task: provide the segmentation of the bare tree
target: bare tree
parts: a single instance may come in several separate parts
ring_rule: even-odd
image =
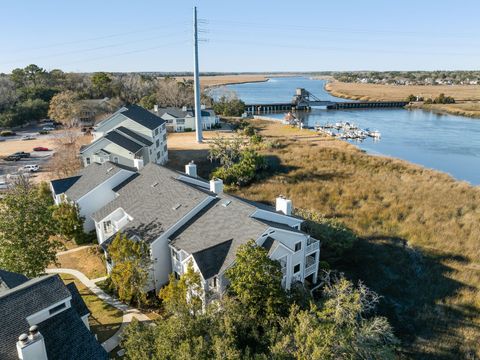
[[[55,137],[54,141],[57,149],[50,163],[52,168],[52,172],[58,177],[69,177],[76,173],[81,167],[82,163],[79,155],[80,147],[81,147],[80,142],[81,133],[77,130],[70,128],[71,129],[66,129]]]

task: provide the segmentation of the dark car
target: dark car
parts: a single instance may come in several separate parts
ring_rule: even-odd
[[[20,156],[16,155],[10,155],[6,157],[3,159],[6,161],[19,161],[21,159]]]
[[[33,148],[33,151],[49,151],[51,150],[45,147],[40,147],[42,146]]]
[[[10,155],[13,156],[19,156],[21,158],[28,158],[30,157],[30,153],[26,152],[17,152],[13,154]]]

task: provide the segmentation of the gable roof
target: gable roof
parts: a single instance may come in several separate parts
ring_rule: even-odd
[[[4,270],[0,269],[0,294],[4,291],[13,288],[22,284],[28,281],[29,279],[25,276],[21,274]]]
[[[158,112],[153,111],[153,113],[159,115],[157,116],[161,117],[166,114],[167,114],[175,118],[184,118],[188,116],[190,117],[194,117],[195,115],[195,110],[193,109],[188,109],[185,111],[180,108],[172,107],[167,107],[165,108],[160,108],[159,107]],[[210,112],[205,110],[201,110],[201,115],[207,117],[212,116]]]
[[[70,200],[76,201],[93,189],[122,170],[126,170],[134,173],[136,170],[116,163],[107,162],[100,164],[94,162],[80,170],[75,180],[67,180],[72,178],[53,180],[52,186],[62,187],[62,180],[66,180],[67,183],[72,182],[65,192],[65,193]],[[55,181],[55,185],[53,185]]]
[[[137,105],[129,105],[124,107],[124,109],[120,110],[121,114],[122,114],[130,119],[151,130],[153,130],[162,125],[165,121],[144,108]]]
[[[18,359],[16,345],[19,335],[27,333],[30,326],[26,318],[54,304],[71,298],[73,307],[63,311],[38,324],[40,331],[44,337],[47,353],[49,360],[56,359],[107,359],[107,354],[86,327],[80,318],[87,309],[74,285],[65,286],[58,275],[47,275],[25,281],[21,284],[6,291],[0,293],[0,314],[2,321],[0,328],[0,359],[11,360]]]
[[[93,214],[92,218],[96,221],[100,221],[119,208],[123,210],[134,219],[121,230],[128,236],[138,235],[147,242],[153,241],[162,233],[181,219],[201,202],[208,198],[209,194],[189,186],[176,179],[178,176],[176,172],[154,163],[149,163],[133,178],[126,181],[116,188],[118,195],[115,199]]]
[[[257,240],[269,227],[269,225],[264,224],[251,217],[255,210],[255,207],[239,201],[223,193],[218,199],[197,216],[182,227],[176,232],[170,236],[171,241],[171,245],[178,249],[184,250],[195,258],[206,259],[212,263],[205,269],[206,273],[203,273],[202,268],[197,264],[205,279],[210,278],[212,267],[219,271],[216,273],[225,271],[234,261],[238,247],[246,243],[250,240]],[[231,242],[229,246],[225,246],[227,242]],[[225,253],[220,254],[221,250]]]
[[[124,135],[120,132],[115,129],[109,132],[105,135],[102,137],[134,154],[141,150],[144,146],[132,140]]]
[[[52,180],[51,183],[55,194],[57,195],[65,193],[68,189],[70,189],[80,177],[81,176],[72,176],[74,177],[70,177],[61,179]]]
[[[204,279],[208,279],[215,275],[219,273],[225,261],[226,256],[228,255],[233,242],[233,238],[224,242],[218,244],[211,247],[198,252],[192,255],[198,267],[204,278]]]
[[[150,146],[154,143],[139,134],[123,126],[119,126],[116,130],[130,137],[146,146]]]

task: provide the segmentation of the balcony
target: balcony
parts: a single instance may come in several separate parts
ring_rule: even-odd
[[[306,277],[314,273],[316,269],[316,264],[317,266],[315,259],[315,255],[309,255],[311,256],[306,256],[305,261],[305,267],[304,276]]]
[[[307,245],[306,252],[307,254],[313,252],[318,251],[320,247],[320,242],[317,240],[309,239],[308,243],[307,241]]]
[[[306,277],[314,273],[315,273],[316,267],[316,265],[314,264],[312,265],[311,265],[305,268],[305,272],[304,276]]]

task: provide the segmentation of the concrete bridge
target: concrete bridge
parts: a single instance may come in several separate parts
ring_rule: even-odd
[[[406,106],[409,102],[404,101],[368,102],[337,102],[321,100],[303,88],[297,88],[294,96],[291,102],[287,103],[275,103],[253,104],[246,104],[245,108],[247,113],[251,114],[283,111],[302,110],[309,110],[314,106],[320,106],[330,110],[349,109],[383,108],[398,108]]]

